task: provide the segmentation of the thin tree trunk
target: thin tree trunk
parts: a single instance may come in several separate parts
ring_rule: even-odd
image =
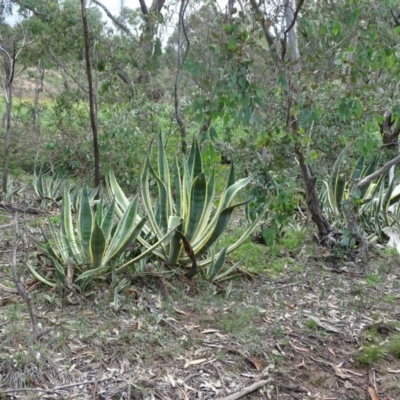
[[[181,133],[181,150],[183,154],[187,154],[187,148],[186,135],[187,137],[186,127],[181,115],[180,104],[180,93],[179,95],[180,82],[181,70],[188,52],[189,46],[189,42],[186,35],[184,28],[184,15],[189,1],[181,0],[180,10],[179,11],[178,34],[177,68],[175,80],[174,93],[175,117]],[[187,47],[184,56],[182,53],[183,49],[184,35],[187,43]]]
[[[86,0],[81,0],[81,11],[84,34],[85,50],[86,70],[88,83],[89,95],[90,117],[93,139],[94,170],[94,181],[95,187],[100,187],[101,182],[100,177],[99,145],[98,142],[97,117],[96,119],[97,112],[96,109],[96,101],[93,84],[90,57],[89,29],[88,26],[86,12]]]
[[[306,162],[302,146],[299,141],[296,145],[295,150],[299,163],[305,187],[307,204],[310,213],[313,221],[317,226],[320,239],[325,241],[329,240],[329,235],[333,230],[329,222],[323,214],[320,206],[316,186],[316,178],[308,164]],[[298,42],[297,29],[295,21],[295,10],[296,8],[294,0],[287,0],[285,7],[285,20],[287,28],[285,32],[288,36],[290,59],[293,73],[297,81],[300,71],[300,55],[298,47]],[[295,84],[289,83],[289,92],[287,98],[287,102],[289,129],[295,134],[299,134],[299,126],[297,118],[292,111],[293,101],[293,93]]]
[[[295,147],[295,151],[299,164],[305,187],[307,206],[313,221],[317,227],[320,240],[329,244],[331,240],[330,234],[334,231],[329,222],[322,213],[316,189],[316,179],[310,167],[306,162],[304,152],[301,144],[299,141]],[[288,92],[286,98],[287,120],[287,127],[293,134],[298,135],[299,131],[299,123],[293,110],[294,100],[294,94],[296,90],[295,82],[291,81],[289,75],[285,70],[283,61],[277,51],[275,39],[269,30],[272,23],[260,9],[256,0],[249,0],[256,18],[260,24],[262,28],[272,56],[281,74],[286,75],[286,79],[288,83]],[[296,28],[296,19],[304,0],[299,0],[297,8],[294,0],[286,0],[285,3],[284,13],[286,29],[283,33],[285,42],[288,35],[290,59],[293,73],[297,80],[300,73],[300,54],[298,48],[298,42]]]
[[[39,104],[39,100],[40,94],[43,90],[44,69],[42,68],[40,64],[40,59],[38,62],[36,76],[35,80],[34,101],[34,133],[37,138],[40,132],[40,127]]]
[[[4,48],[0,47],[0,51],[3,55],[5,75],[3,82],[3,87],[5,98],[6,104],[6,108],[4,122],[4,126],[5,130],[4,135],[3,168],[2,185],[2,190],[4,199],[5,199],[7,192],[9,169],[8,170],[9,160],[10,143],[11,131],[11,124],[12,102],[12,84],[14,76],[14,61],[9,54]]]

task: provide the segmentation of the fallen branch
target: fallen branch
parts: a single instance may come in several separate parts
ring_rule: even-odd
[[[270,379],[266,380],[261,380],[257,382],[256,382],[251,385],[240,390],[225,397],[217,399],[218,400],[236,400],[241,398],[251,393],[265,385],[270,382]]]
[[[27,305],[32,325],[32,332],[33,340],[36,341],[39,337],[38,330],[38,326],[36,316],[33,307],[30,295],[26,291],[24,286],[19,278],[17,274],[17,268],[16,263],[17,265],[16,257],[18,245],[19,237],[18,227],[16,215],[15,214],[13,219],[15,232],[15,241],[13,249],[11,265],[12,272],[14,283],[16,287],[18,293],[23,299]]]
[[[11,293],[17,294],[18,293],[17,290],[6,286],[2,284],[0,284],[0,290],[2,290],[6,292]]]
[[[4,203],[0,203],[0,208],[11,213],[15,213],[18,212],[31,214],[38,215],[47,214],[47,212],[43,210],[38,209],[29,207],[25,208],[22,208],[16,207],[10,204]]]
[[[102,378],[104,379],[100,379],[89,381],[85,381],[77,382],[61,386],[54,388],[49,389],[29,388],[18,388],[12,389],[0,390],[0,394],[5,394],[17,392],[24,392],[24,391],[49,393],[52,392],[57,392],[57,391],[77,386],[89,384],[96,384],[96,383],[108,380],[116,380],[112,378]]]

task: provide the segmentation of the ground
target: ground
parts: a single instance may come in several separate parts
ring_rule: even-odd
[[[97,282],[85,298],[52,291],[39,284],[27,273],[25,262],[34,262],[37,252],[33,240],[38,230],[37,215],[18,215],[20,234],[17,256],[18,269],[32,298],[35,311],[43,334],[37,342],[32,341],[30,321],[27,306],[18,295],[0,289],[0,399],[229,399],[352,399],[400,399],[400,350],[400,298],[399,293],[400,257],[393,252],[372,250],[369,264],[362,266],[348,260],[343,254],[317,247],[309,234],[295,252],[284,251],[259,261],[258,274],[244,274],[235,279],[229,297],[217,293],[219,288],[201,281],[186,281],[176,277],[167,279],[168,295],[162,295],[156,281],[144,276],[129,277],[130,285],[119,295],[119,307],[115,307],[112,289],[107,281]],[[2,209],[0,215],[0,284],[13,288],[10,266],[15,236],[11,222],[12,212]],[[270,267],[278,262],[282,267],[278,272]]]

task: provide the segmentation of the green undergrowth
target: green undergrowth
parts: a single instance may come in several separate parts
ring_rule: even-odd
[[[358,366],[365,368],[369,368],[378,364],[384,360],[400,360],[400,341],[399,324],[391,323],[382,323],[378,322],[371,325],[365,332],[363,345],[360,349],[355,357],[355,361]]]
[[[231,253],[228,259],[232,264],[246,257],[244,268],[251,273],[261,273],[265,272],[272,276],[276,276],[288,269],[295,273],[300,273],[304,271],[303,266],[299,264],[297,259],[291,254],[299,253],[307,241],[307,235],[305,231],[300,231],[288,230],[285,234],[276,244],[269,246],[256,242],[254,237],[249,237],[238,249]],[[218,246],[224,246],[232,243],[240,237],[245,230],[245,226],[241,226],[240,224],[232,224],[231,226],[219,241]],[[314,245],[310,244],[310,250],[314,249]]]

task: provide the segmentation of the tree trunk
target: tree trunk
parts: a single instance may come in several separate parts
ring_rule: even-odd
[[[153,56],[154,48],[154,39],[156,32],[157,25],[161,14],[161,10],[165,3],[165,0],[154,0],[149,10],[146,5],[144,0],[139,0],[143,16],[145,20],[145,24],[143,30],[140,40],[140,46],[141,54],[143,54],[144,58],[141,75],[139,79],[139,83],[145,84],[149,83],[151,75],[149,71],[150,66],[150,62]]]
[[[90,58],[90,54],[89,31],[86,14],[86,0],[81,0],[81,12],[84,34],[85,49],[86,71],[88,83],[90,113],[91,129],[92,127],[93,144],[94,168],[94,181],[95,187],[100,187],[101,182],[100,177],[99,145],[98,142],[97,117],[97,111],[95,93],[93,85],[91,65]],[[97,193],[99,194],[99,190]]]
[[[311,215],[312,220],[316,224],[321,241],[329,245],[330,234],[333,230],[329,222],[322,213],[316,188],[316,178],[308,164],[305,162],[305,158],[301,143],[297,142],[295,150],[299,163],[305,187],[307,206]],[[289,49],[290,59],[294,75],[297,78],[300,72],[300,54],[298,48],[298,39],[294,13],[295,7],[295,0],[286,0],[285,13],[286,31],[283,33],[288,34]],[[294,134],[299,135],[299,126],[297,118],[292,111],[294,99],[293,94],[295,84],[288,83],[289,91],[287,97],[287,104],[289,128]],[[290,78],[286,80],[290,83]]]
[[[181,150],[183,154],[187,154],[187,148],[186,135],[187,137],[186,127],[181,115],[180,104],[180,95],[179,91],[181,70],[188,52],[189,46],[184,29],[184,17],[186,9],[188,4],[188,0],[181,0],[180,10],[179,10],[178,33],[178,40],[177,63],[177,68],[175,80],[174,91],[174,95],[175,117],[181,133]],[[186,52],[182,55],[183,51],[184,36],[185,36],[187,44]]]
[[[38,62],[36,76],[35,80],[34,101],[34,131],[36,138],[37,138],[40,132],[39,102],[39,98],[40,94],[43,90],[44,69],[42,68],[40,64],[40,59]]]
[[[4,48],[0,47],[0,51],[3,55],[4,64],[3,62],[5,72],[3,82],[3,86],[6,104],[6,109],[4,117],[4,140],[3,163],[2,189],[4,201],[6,197],[7,193],[8,180],[9,170],[8,171],[9,159],[10,142],[11,132],[11,124],[12,102],[12,84],[14,76],[14,61],[9,54]]]

